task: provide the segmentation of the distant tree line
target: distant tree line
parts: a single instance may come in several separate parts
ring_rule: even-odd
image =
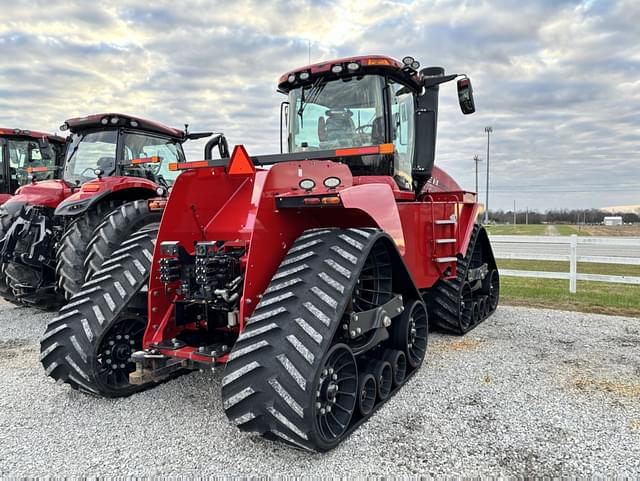
[[[624,223],[640,223],[640,215],[636,213],[615,213],[607,212],[596,209],[589,209],[583,210],[575,209],[571,210],[565,209],[554,209],[541,213],[534,210],[527,213],[523,211],[516,211],[516,224],[523,224],[527,222],[527,216],[529,224],[539,224],[543,223],[562,224],[602,224],[605,216],[621,216]],[[513,211],[496,210],[498,211],[490,211],[490,220],[497,223],[514,223],[514,218]]]

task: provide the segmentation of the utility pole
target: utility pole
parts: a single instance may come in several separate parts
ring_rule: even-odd
[[[528,212],[528,207],[527,205],[526,210],[525,222],[528,226],[528,217],[529,211]]]
[[[490,169],[489,171],[490,151],[490,134],[493,130],[491,126],[487,126],[489,127],[485,127],[485,131],[487,134],[487,159],[486,182],[486,197],[485,210],[484,223],[488,225],[489,219],[489,175]]]
[[[482,160],[478,155],[474,155],[473,159],[475,162],[475,191],[477,196],[479,192],[478,190],[479,188],[478,177],[478,163],[482,161]]]
[[[515,226],[517,224],[516,209],[516,201],[514,198],[514,207],[513,211],[514,223]]]

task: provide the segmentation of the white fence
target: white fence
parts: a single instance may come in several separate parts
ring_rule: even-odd
[[[544,278],[570,280],[570,293],[576,293],[577,280],[630,284],[640,285],[640,277],[593,274],[582,274],[577,272],[577,262],[614,264],[625,265],[640,265],[640,255],[636,257],[625,257],[613,255],[578,255],[578,246],[608,246],[613,249],[623,247],[640,248],[640,239],[636,238],[591,237],[565,236],[529,236],[507,235],[492,235],[490,237],[497,258],[502,259],[554,261],[569,261],[569,272],[553,272],[500,269],[500,274],[506,276]],[[558,251],[558,247],[566,248],[566,254],[552,253],[538,253],[522,252],[522,248],[517,248],[515,252],[501,252],[500,244],[530,244],[538,245],[543,248],[554,246],[549,251]]]

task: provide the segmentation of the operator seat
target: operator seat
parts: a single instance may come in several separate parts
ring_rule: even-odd
[[[353,113],[349,110],[327,110],[326,113],[327,118],[324,124],[325,137],[326,141],[342,143],[346,142],[347,144],[352,142],[355,132],[355,125],[352,118]]]
[[[371,138],[372,145],[379,145],[385,143],[384,120],[383,116],[379,116],[374,119],[372,123],[372,127]]]

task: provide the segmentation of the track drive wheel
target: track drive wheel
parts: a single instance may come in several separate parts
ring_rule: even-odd
[[[157,234],[157,224],[140,229],[131,235],[113,255],[93,276],[48,325],[45,333],[41,340],[41,351],[40,358],[46,373],[57,381],[65,382],[75,389],[106,397],[122,397],[149,387],[152,383],[141,385],[129,384],[129,373],[135,371],[135,364],[129,361],[131,353],[142,348],[142,338],[146,325],[146,307],[138,309],[132,307],[134,298],[147,283],[150,270],[153,251]]]

